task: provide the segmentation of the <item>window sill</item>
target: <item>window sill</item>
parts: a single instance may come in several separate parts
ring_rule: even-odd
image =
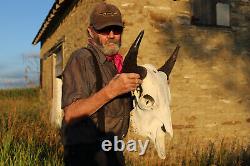
[[[194,26],[198,28],[205,29],[207,29],[210,28],[208,29],[219,30],[231,32],[233,31],[233,28],[231,26],[227,26],[215,25],[211,25],[197,24],[191,24],[191,26]]]

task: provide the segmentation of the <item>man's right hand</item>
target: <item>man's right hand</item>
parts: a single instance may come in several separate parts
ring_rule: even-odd
[[[121,73],[123,74],[118,74],[110,81],[106,87],[108,94],[110,98],[113,98],[120,95],[128,92],[131,91],[135,90],[142,82],[141,78],[140,80],[140,75],[135,73]]]
[[[103,88],[99,91],[88,97],[89,98],[80,99],[72,103],[68,106],[64,108],[65,123],[69,123],[74,119],[81,117],[88,116],[92,115],[94,113],[105,104],[117,96],[128,92],[131,91],[135,90],[137,86],[139,86],[142,82],[141,78],[140,80],[140,75],[135,73],[124,73],[120,74],[117,74],[108,84],[108,85]]]

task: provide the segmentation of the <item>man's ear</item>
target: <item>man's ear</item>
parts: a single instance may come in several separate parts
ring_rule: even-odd
[[[91,27],[88,27],[87,29],[88,33],[91,38],[95,38],[94,37],[93,31]]]

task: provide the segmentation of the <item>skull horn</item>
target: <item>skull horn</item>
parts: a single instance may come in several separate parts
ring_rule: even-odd
[[[167,76],[168,80],[170,75],[170,74],[175,64],[178,54],[180,47],[178,44],[177,45],[173,53],[172,54],[162,67],[161,67],[157,70],[160,71],[164,72]]]
[[[139,34],[134,42],[131,46],[124,60],[122,72],[125,73],[136,73],[140,74],[140,78],[143,79],[145,78],[147,74],[147,70],[144,67],[140,66],[137,65],[137,60],[138,50],[142,39],[144,34],[144,30],[142,30]]]

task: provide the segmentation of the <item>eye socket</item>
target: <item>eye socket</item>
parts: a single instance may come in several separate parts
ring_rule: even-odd
[[[153,105],[155,102],[153,98],[152,96],[151,98],[151,96],[147,94],[143,96],[143,102],[146,107],[148,107],[153,106]]]
[[[164,123],[161,127],[162,131],[166,133],[166,129]]]

